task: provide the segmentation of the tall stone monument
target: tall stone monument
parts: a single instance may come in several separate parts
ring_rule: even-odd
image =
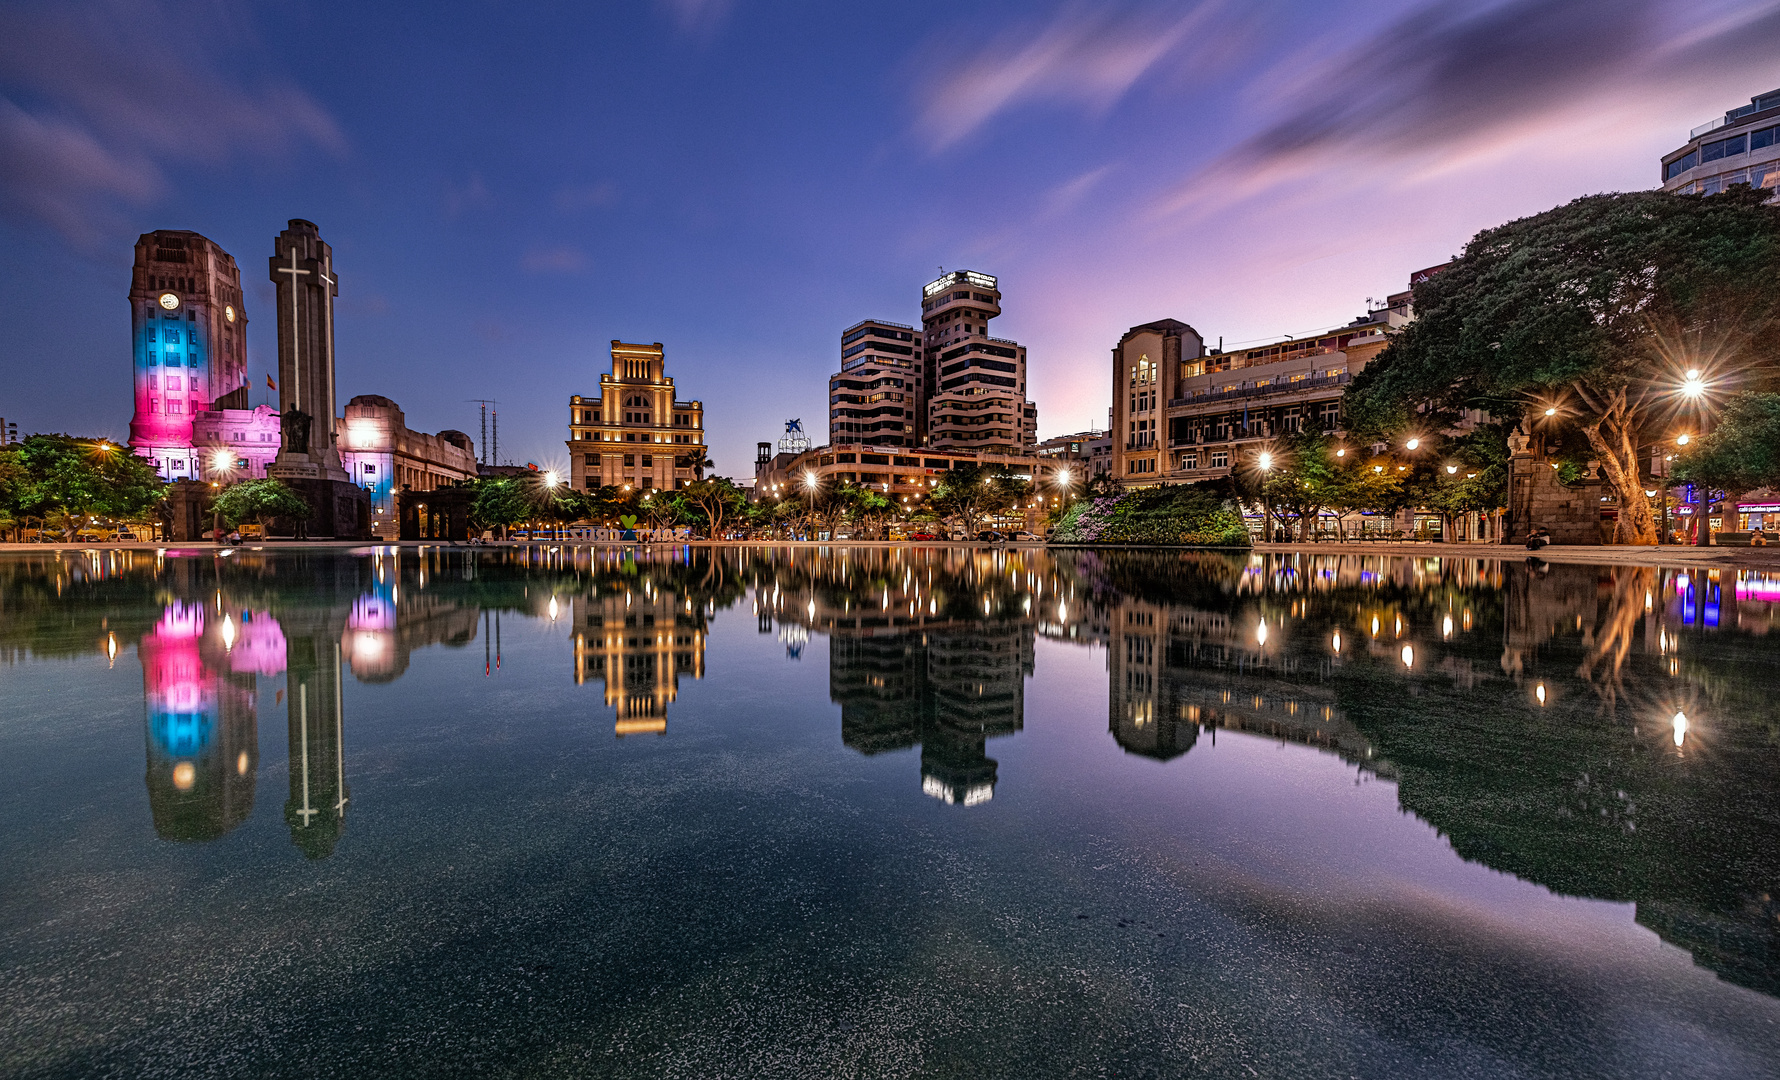
[[[288,523],[298,537],[360,539],[369,538],[370,496],[345,473],[336,447],[335,400],[334,305],[339,286],[332,267],[330,246],[321,240],[315,224],[294,218],[276,240],[274,255],[269,260],[269,276],[276,286],[281,440],[279,454],[266,473],[302,492],[313,509],[309,521]]]

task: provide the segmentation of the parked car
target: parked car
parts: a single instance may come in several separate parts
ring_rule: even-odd
[[[1037,534],[1024,531],[1019,531],[1010,534],[1009,539],[1015,542],[1042,542],[1044,538]]]
[[[909,534],[908,539],[911,541],[936,541],[940,539],[938,535],[931,532],[919,531]]]
[[[985,530],[977,533],[976,540],[980,542],[994,543],[1003,541],[1006,539],[1003,534],[993,530]]]

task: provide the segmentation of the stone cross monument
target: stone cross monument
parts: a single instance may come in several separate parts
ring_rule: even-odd
[[[335,445],[335,369],[333,308],[339,287],[331,264],[331,247],[320,239],[315,224],[294,218],[276,240],[276,253],[269,261],[270,278],[275,284],[282,447],[274,464],[268,467],[268,475],[282,479],[321,479],[349,482]]]
[[[276,287],[281,440],[278,456],[267,468],[268,477],[279,479],[303,495],[312,508],[308,520],[273,523],[299,538],[365,539],[370,536],[370,496],[345,473],[336,444],[334,326],[333,317],[338,285],[332,266],[330,246],[321,240],[315,224],[294,218],[276,240],[275,253],[269,260],[269,274]]]

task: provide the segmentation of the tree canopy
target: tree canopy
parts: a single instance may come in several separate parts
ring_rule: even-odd
[[[108,440],[80,438],[56,434],[36,434],[6,452],[4,467],[0,467],[0,508],[13,518],[60,519],[64,534],[72,531],[83,518],[94,517],[125,521],[143,521],[163,498],[165,486],[147,460]]]
[[[1740,186],[1718,196],[1679,196],[1656,191],[1593,196],[1479,233],[1447,268],[1414,286],[1415,318],[1350,386],[1345,406],[1353,429],[1363,437],[1393,440],[1409,432],[1430,433],[1455,426],[1469,409],[1512,422],[1536,405],[1579,427],[1620,500],[1621,540],[1650,543],[1655,539],[1654,517],[1643,492],[1639,448],[1644,430],[1687,368],[1702,367],[1721,379],[1760,382],[1779,356],[1780,208],[1765,203],[1768,194]]]
[[[1780,393],[1750,392],[1735,395],[1727,402],[1712,431],[1693,440],[1674,460],[1671,475],[1675,480],[1730,492],[1745,492],[1756,488],[1780,486]]]
[[[232,528],[248,520],[263,525],[271,518],[306,519],[311,511],[308,500],[275,477],[241,482],[223,489],[214,500],[213,510]]]

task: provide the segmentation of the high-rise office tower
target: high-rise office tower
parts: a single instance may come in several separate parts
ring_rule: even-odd
[[[966,270],[947,273],[923,287],[923,350],[926,358],[923,389],[927,416],[926,446],[1017,453],[1031,448],[1036,442],[1036,408],[1026,397],[1026,349],[1016,342],[990,336],[989,320],[1001,313],[1001,294],[995,277]]]
[[[989,336],[989,320],[1001,312],[1001,295],[995,277],[964,270],[947,273],[923,287],[922,329],[886,320],[865,320],[845,330],[841,340],[841,370],[829,379],[829,440],[831,444],[883,445],[1019,453],[1030,450],[1036,442],[1036,407],[1026,399],[1026,350],[1016,342]]]
[[[135,454],[148,458],[164,479],[202,479],[204,466],[193,446],[193,421],[197,414],[213,410],[247,408],[245,333],[247,324],[237,264],[229,254],[201,235],[191,231],[161,230],[141,235],[136,244],[130,298],[132,315],[134,370],[134,414],[129,441]]]
[[[829,443],[834,444],[855,444],[918,447],[926,429],[922,339],[913,326],[880,320],[865,320],[843,331],[841,342],[841,369],[829,381]]]

